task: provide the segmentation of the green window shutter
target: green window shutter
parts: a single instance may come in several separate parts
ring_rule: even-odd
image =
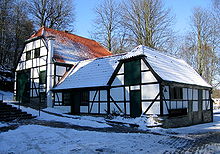
[[[46,71],[40,71],[39,80],[40,84],[46,84]]]
[[[141,83],[141,61],[139,60],[135,60],[133,61],[125,62],[124,65],[124,71],[125,85],[136,85]]]

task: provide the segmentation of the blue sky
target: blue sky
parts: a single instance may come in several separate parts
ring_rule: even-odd
[[[193,8],[195,7],[210,8],[211,6],[211,0],[164,0],[165,7],[171,8],[172,12],[175,16],[176,17],[174,26],[175,30],[179,32],[179,34],[183,34],[187,29],[188,28],[190,19],[189,18],[191,14]],[[75,34],[85,37],[90,37],[89,32],[87,31],[92,31],[93,27],[92,24],[95,17],[94,10],[94,8],[103,0],[75,0],[75,11],[76,15],[75,30]]]

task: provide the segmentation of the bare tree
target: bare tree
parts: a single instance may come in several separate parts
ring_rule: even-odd
[[[98,5],[97,6],[95,9],[96,19],[95,17],[94,24],[94,31],[90,32],[92,33],[92,37],[103,44],[109,51],[113,51],[114,53],[119,52],[123,50],[125,46],[125,38],[122,27],[120,27],[120,22],[121,8],[120,3],[114,0],[104,0],[103,2]]]
[[[74,15],[73,12],[73,4],[72,0],[32,0],[30,6],[30,12],[31,16],[33,16],[35,25],[39,27],[44,26],[49,28],[60,29],[58,30],[66,29],[73,30]]]
[[[172,29],[173,22],[173,18],[170,14],[170,9],[163,8],[163,4],[161,0],[126,0],[125,2],[124,0],[122,11],[123,9],[122,17],[123,21],[123,25],[129,32],[129,38],[131,43],[137,45],[141,44],[144,45],[154,48],[164,49],[167,42],[170,41],[173,36],[174,33]]]
[[[11,69],[15,69],[19,55],[22,51],[24,41],[30,36],[33,31],[33,26],[32,22],[28,19],[27,14],[28,14],[26,10],[25,9],[27,5],[24,1],[6,0],[2,0],[4,1],[0,1],[0,8],[1,6],[0,15],[0,31],[1,35],[0,36],[0,65],[5,68]]]
[[[205,10],[201,8],[196,8],[193,10],[193,14],[191,17],[191,31],[187,34],[184,45],[183,44],[182,50],[182,54],[185,58],[197,71],[204,79],[211,84],[216,80],[215,78],[219,71],[218,66],[219,68],[219,59],[217,55],[216,49],[217,49],[219,44],[217,40],[218,40],[218,37],[216,33],[216,25],[213,17],[208,10]]]

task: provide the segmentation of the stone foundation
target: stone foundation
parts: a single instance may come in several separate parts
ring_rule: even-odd
[[[205,111],[201,111],[188,113],[187,115],[180,116],[174,117],[164,116],[159,118],[162,118],[163,120],[163,127],[166,128],[182,127],[191,125],[203,123],[212,122],[212,117],[213,115],[211,110],[207,110]]]

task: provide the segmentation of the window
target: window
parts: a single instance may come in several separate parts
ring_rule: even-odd
[[[183,99],[183,89],[179,87],[170,87],[170,93],[171,99]]]
[[[70,92],[63,92],[63,104],[61,105],[69,106],[70,104]]]
[[[34,58],[36,58],[40,57],[40,48],[36,48],[34,51]]]
[[[88,106],[89,104],[89,91],[83,91],[81,94],[81,106]]]
[[[30,60],[31,58],[31,51],[27,51],[26,54],[26,60]]]
[[[39,83],[42,84],[46,84],[46,71],[40,71],[39,78]]]

